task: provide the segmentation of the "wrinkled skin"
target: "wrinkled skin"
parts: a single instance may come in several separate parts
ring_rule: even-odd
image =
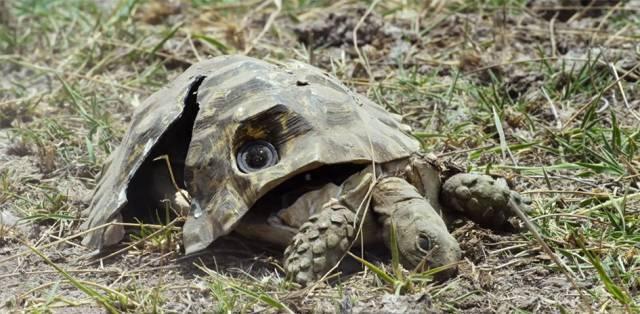
[[[485,175],[464,173],[458,174],[446,179],[442,186],[435,161],[423,156],[415,155],[409,159],[376,166],[378,178],[374,180],[371,166],[353,175],[339,186],[329,184],[304,194],[291,206],[272,213],[268,218],[250,212],[235,230],[247,238],[264,241],[286,247],[284,264],[288,278],[304,285],[320,279],[333,269],[350,248],[364,243],[365,247],[382,243],[390,249],[391,233],[395,231],[395,237],[401,263],[405,268],[422,270],[444,266],[444,270],[437,274],[437,279],[446,279],[456,273],[456,263],[461,259],[461,251],[457,242],[449,232],[443,216],[447,217],[463,215],[485,226],[500,229],[507,225],[507,219],[514,216],[512,205],[524,205],[519,194],[509,189],[505,181]]]
[[[513,215],[511,198],[521,203],[520,195],[508,189],[506,184],[489,176],[476,174],[459,174],[447,179],[441,191],[439,172],[435,163],[423,156],[414,156],[409,159],[380,166],[377,170],[379,178],[373,182],[371,167],[349,178],[343,185],[342,195],[336,200],[329,200],[318,212],[310,211],[311,215],[307,222],[301,226],[285,251],[285,268],[289,278],[299,283],[304,284],[320,279],[336,265],[352,244],[358,244],[356,230],[362,224],[366,246],[382,241],[390,249],[391,232],[395,232],[396,243],[403,266],[411,270],[418,268],[424,269],[445,266],[449,267],[436,275],[440,279],[445,279],[456,273],[455,265],[461,257],[460,247],[448,230],[442,214],[450,216],[462,214],[486,226],[497,228],[502,228]],[[366,192],[370,189],[370,209],[363,218],[362,199],[367,200]],[[455,208],[447,205],[455,203]]]
[[[122,240],[125,234],[124,226],[111,222],[146,220],[173,214],[184,216],[183,243],[187,254],[202,250],[219,238],[235,231],[249,237],[286,247],[284,264],[289,278],[303,284],[319,279],[332,269],[354,244],[372,245],[384,242],[388,247],[394,231],[402,262],[408,269],[453,265],[460,259],[460,249],[444,223],[448,215],[463,215],[491,227],[502,227],[521,198],[501,181],[478,174],[461,174],[443,178],[445,172],[435,159],[420,155],[420,143],[410,135],[400,116],[391,114],[370,100],[351,91],[334,77],[313,66],[294,61],[273,63],[238,55],[218,57],[196,63],[138,106],[121,144],[114,152],[96,187],[84,227],[89,229],[82,243],[99,251]],[[440,275],[444,278],[455,272],[453,267]],[[166,213],[167,204],[174,210]]]

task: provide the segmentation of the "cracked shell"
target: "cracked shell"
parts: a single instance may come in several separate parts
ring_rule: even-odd
[[[192,198],[191,211],[183,227],[184,247],[188,254],[205,248],[216,239],[231,232],[243,216],[261,196],[293,176],[326,165],[345,163],[383,163],[408,157],[420,149],[418,141],[406,133],[407,127],[400,123],[400,119],[366,98],[351,91],[336,79],[317,68],[297,61],[272,63],[244,56],[221,56],[195,64],[147,99],[135,110],[131,124],[120,145],[114,152],[95,190],[84,227],[91,230],[82,243],[98,250],[122,240],[123,233],[119,230],[97,227],[115,220],[121,220],[129,202],[127,192],[144,161],[157,157],[159,140],[175,141],[178,151],[171,158],[183,167],[176,177],[183,183]],[[277,164],[248,174],[240,170],[236,162],[237,151],[247,142],[256,140],[267,141],[274,146],[279,156]]]

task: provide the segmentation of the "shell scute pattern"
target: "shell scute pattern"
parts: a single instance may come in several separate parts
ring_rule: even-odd
[[[418,142],[403,132],[399,121],[388,120],[389,114],[376,104],[350,91],[338,81],[317,68],[296,61],[274,64],[243,56],[222,56],[198,63],[146,100],[135,112],[131,126],[100,182],[94,197],[86,227],[91,228],[108,222],[126,208],[127,201],[113,196],[115,191],[124,191],[144,160],[153,157],[144,148],[148,141],[153,146],[182,115],[190,87],[196,77],[204,77],[198,86],[195,103],[198,107],[184,163],[184,184],[196,207],[202,208],[202,217],[188,216],[184,228],[184,242],[187,254],[205,247],[217,238],[230,232],[257,200],[272,189],[293,176],[320,166],[347,162],[368,163],[373,161],[382,163],[408,156],[419,149]],[[280,162],[268,169],[248,174],[240,172],[235,163],[235,155],[242,141],[263,138],[270,140],[277,146]],[[97,230],[85,238],[85,243],[92,247],[102,248],[103,234]]]

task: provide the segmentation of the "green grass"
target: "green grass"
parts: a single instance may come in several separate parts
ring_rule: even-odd
[[[530,233],[503,238],[504,242],[482,238],[481,244],[488,259],[474,262],[475,275],[493,277],[491,284],[475,280],[473,288],[459,288],[473,276],[462,276],[445,283],[431,282],[431,273],[413,273],[402,270],[396,258],[385,264],[360,259],[367,270],[333,284],[304,289],[285,282],[273,255],[243,256],[252,267],[213,261],[199,268],[188,263],[195,274],[188,274],[180,257],[180,228],[141,225],[139,234],[124,245],[132,248],[105,260],[106,265],[82,264],[78,234],[99,170],[123,136],[135,106],[192,63],[210,56],[244,51],[260,31],[275,7],[271,2],[254,12],[257,2],[210,0],[185,1],[174,17],[168,17],[150,1],[122,0],[103,6],[88,0],[60,1],[16,0],[0,3],[0,146],[8,145],[0,171],[0,210],[8,209],[22,217],[19,227],[0,230],[0,245],[22,252],[11,258],[0,254],[0,266],[6,262],[12,273],[29,255],[24,271],[33,272],[41,284],[24,284],[5,305],[11,311],[46,312],[63,307],[96,307],[135,312],[169,312],[190,309],[223,313],[262,311],[310,311],[327,301],[337,310],[347,303],[364,304],[389,292],[410,295],[427,292],[437,308],[455,312],[468,309],[465,302],[475,302],[477,311],[498,310],[482,302],[511,291],[506,287],[512,275],[532,272],[544,279],[554,275],[562,278],[561,268],[544,253]],[[379,47],[358,47],[368,61],[367,66],[348,41],[343,48],[310,49],[297,41],[291,27],[296,23],[307,23],[320,11],[347,12],[351,9],[328,9],[330,1],[285,1],[277,19],[250,53],[261,58],[310,60],[405,119],[428,152],[462,162],[468,170],[503,175],[534,201],[531,216],[544,240],[560,258],[586,298],[580,301],[575,287],[550,291],[540,286],[538,305],[547,310],[572,311],[571,305],[586,303],[595,311],[640,312],[640,177],[638,95],[640,69],[623,65],[640,57],[632,48],[640,37],[637,15],[621,6],[618,11],[593,16],[597,30],[556,21],[552,37],[549,22],[531,15],[523,0],[454,1],[379,1],[374,10],[382,19],[404,31],[400,40],[410,46],[388,59],[386,52],[400,47],[393,37]],[[535,312],[534,308],[507,302],[502,310]],[[573,299],[546,301],[554,295],[569,292]],[[22,233],[20,227],[37,227],[35,236]],[[572,52],[551,51],[552,41]],[[158,25],[144,22],[149,16],[160,16]],[[529,24],[515,25],[520,18]]]

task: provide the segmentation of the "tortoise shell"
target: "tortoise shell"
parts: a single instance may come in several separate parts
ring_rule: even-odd
[[[175,169],[177,181],[191,194],[191,209],[183,228],[184,245],[187,254],[203,249],[219,237],[232,231],[242,217],[264,195],[291,177],[323,166],[348,163],[363,164],[375,162],[382,163],[408,157],[420,148],[419,142],[405,131],[407,127],[400,123],[400,119],[366,98],[351,91],[336,79],[317,68],[297,61],[290,61],[276,64],[244,56],[237,55],[216,57],[193,65],[166,86],[149,97],[134,113],[131,124],[120,145],[115,151],[95,190],[85,227],[94,229],[84,238],[84,244],[90,247],[100,249],[115,242],[107,239],[106,228],[95,228],[116,219],[121,219],[123,213],[128,210],[128,189],[135,184],[137,176],[143,176],[139,170],[144,163],[161,154],[159,142],[174,148],[169,155]],[[238,150],[247,142],[257,140],[270,142],[277,152],[278,160],[273,166],[251,172],[243,171],[237,161]]]

